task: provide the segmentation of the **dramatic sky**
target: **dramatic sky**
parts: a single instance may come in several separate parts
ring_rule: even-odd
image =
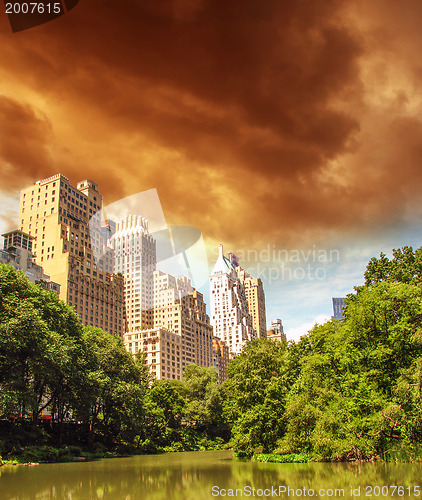
[[[266,286],[268,318],[281,317],[290,338],[296,338],[307,326],[332,314],[331,297],[345,295],[361,282],[365,264],[371,256],[408,244],[420,247],[420,205],[422,182],[422,2],[418,0],[313,0],[141,0],[137,1],[83,0],[63,17],[28,30],[12,33],[6,14],[0,14],[0,230],[17,227],[16,204],[20,189],[60,171],[74,183],[88,177],[98,181],[106,203],[156,187],[168,224],[194,226],[202,231],[212,265],[218,243],[244,257],[244,266],[262,277]]]

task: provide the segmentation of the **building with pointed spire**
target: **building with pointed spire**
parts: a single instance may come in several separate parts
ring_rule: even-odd
[[[214,335],[220,339],[226,342],[231,356],[236,356],[242,351],[243,347],[247,342],[256,338],[257,336],[252,324],[252,319],[248,307],[245,291],[236,271],[236,261],[223,255],[223,246],[219,245],[219,255],[210,277],[210,322],[214,329]]]

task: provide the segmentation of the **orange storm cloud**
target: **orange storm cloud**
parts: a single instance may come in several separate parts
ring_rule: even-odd
[[[250,245],[259,247],[264,241],[289,246],[321,242],[328,234],[351,234],[388,224],[401,224],[408,215],[408,203],[417,203],[422,182],[421,62],[422,39],[418,23],[422,8],[419,1],[374,0],[370,2],[320,1],[289,1],[149,0],[134,2],[82,0],[69,14],[41,26],[13,34],[5,16],[0,19],[1,67],[0,128],[0,168],[2,193],[15,192],[36,180],[61,171],[74,182],[88,177],[98,181],[106,202],[156,187],[169,223],[197,226],[210,241],[224,241],[235,247]]]

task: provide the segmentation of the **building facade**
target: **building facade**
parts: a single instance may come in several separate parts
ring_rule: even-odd
[[[183,375],[182,362],[182,340],[181,336],[169,330],[160,327],[133,332],[125,333],[123,338],[126,349],[135,356],[138,352],[145,353],[145,361],[149,368],[152,375],[158,380],[181,380]]]
[[[343,319],[344,315],[344,310],[346,306],[345,299],[346,298],[332,298],[333,306],[333,311],[334,315],[331,317],[334,319],[339,319],[337,320]]]
[[[152,375],[157,379],[169,379],[181,380],[185,367],[189,364],[194,364],[205,367],[213,366],[214,358],[212,339],[212,330],[206,310],[202,295],[193,288],[189,279],[184,277],[177,278],[157,270],[153,274],[154,281],[153,308],[153,327],[146,329],[133,329],[124,334],[124,343],[128,351],[135,355],[139,352],[144,352],[146,356],[145,361],[149,367]]]
[[[38,181],[32,186],[21,191],[19,223],[20,230],[34,237],[33,246],[36,262],[41,265],[53,281],[60,284],[60,298],[73,306],[82,324],[96,326],[115,334],[122,335],[124,331],[123,288],[123,278],[111,273],[113,266],[113,255],[111,249],[106,249],[105,242],[101,235],[101,223],[102,197],[95,182],[88,180],[78,183],[77,187],[72,186],[65,176],[58,174],[49,178]]]
[[[230,358],[229,351],[228,347],[225,342],[219,339],[218,337],[214,337],[213,341],[214,357],[214,366],[217,370],[218,380],[220,384],[228,379],[228,373],[227,369]]]
[[[187,364],[194,364],[205,367],[213,366],[213,349],[212,345],[213,331],[206,310],[206,305],[201,294],[193,288],[189,279],[185,277],[176,278],[170,275],[157,270],[154,274],[154,328],[164,328],[180,336],[182,349],[181,366],[182,373]]]
[[[284,330],[281,319],[273,319],[271,322],[271,329],[267,331],[267,339],[277,341],[281,341],[286,342],[287,340],[286,333],[285,335]]]
[[[249,311],[244,288],[236,272],[236,265],[228,258],[223,255],[223,246],[219,245],[219,255],[210,277],[210,298],[211,302],[210,321],[214,329],[214,335],[227,344],[231,357],[240,354],[244,345],[249,341],[258,338],[252,324],[252,319]]]
[[[267,333],[266,320],[265,295],[264,293],[263,284],[260,278],[253,278],[244,270],[239,265],[236,269],[237,274],[243,286],[249,311],[252,321],[252,325],[256,332],[258,338],[266,338]]]
[[[154,272],[156,268],[156,243],[148,230],[148,221],[140,216],[127,216],[115,225],[114,232],[109,241],[114,253],[114,272],[123,274],[124,281],[124,291],[126,331],[133,331],[143,328],[153,328],[154,286]],[[111,222],[107,221],[109,227]]]

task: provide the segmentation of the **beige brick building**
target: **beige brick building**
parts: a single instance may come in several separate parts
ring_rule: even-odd
[[[142,329],[130,331],[124,335],[124,343],[128,351],[135,355],[139,352],[143,352],[147,355],[145,360],[152,374],[157,379],[169,379],[182,380],[184,368],[189,364],[195,364],[206,367],[214,365],[214,353],[212,341],[212,329],[210,325],[202,295],[191,286],[190,280],[184,277],[176,278],[160,271],[154,271],[154,327],[149,329]]]
[[[145,359],[146,363],[149,367],[151,374],[158,380],[164,379],[167,380],[172,379],[181,380],[183,375],[182,364],[182,340],[181,336],[164,328],[153,328],[124,334],[124,343],[127,350],[134,355],[140,352],[144,352],[146,357]]]
[[[245,270],[238,266],[236,269],[237,274],[242,284],[244,289],[249,311],[252,319],[252,324],[257,334],[257,338],[266,338],[267,334],[266,319],[265,296],[262,282],[260,278],[252,278]]]
[[[124,331],[123,304],[123,277],[111,274],[113,266],[113,251],[105,249],[105,243],[101,235],[101,223],[102,197],[95,182],[88,180],[78,183],[77,187],[72,186],[65,176],[58,174],[49,178],[39,181],[21,192],[19,222],[19,229],[34,237],[33,250],[37,263],[43,266],[46,273],[50,275],[51,280],[60,284],[60,298],[73,306],[83,324],[100,327],[112,333],[122,335]]]
[[[228,374],[227,369],[230,358],[229,351],[228,347],[225,342],[221,340],[217,337],[214,337],[213,341],[214,357],[214,367],[216,368],[218,376],[218,380],[220,384],[228,379]]]
[[[206,367],[213,366],[213,349],[212,344],[213,330],[210,324],[202,294],[196,291],[192,286],[189,279],[184,277],[176,278],[160,271],[154,271],[154,327],[168,329],[181,337],[181,363],[180,367],[182,374],[186,365],[193,364]]]
[[[281,319],[275,319],[271,321],[271,329],[267,331],[267,338],[270,340],[283,342],[287,342],[287,338],[285,332],[284,334],[284,330]]]
[[[211,306],[210,319],[211,323],[214,328],[214,335],[227,344],[231,357],[239,355],[247,342],[253,340],[257,337],[256,332],[252,324],[252,319],[249,310],[243,285],[242,284],[236,271],[236,266],[231,256],[228,258],[224,256],[222,244],[219,247],[219,255],[210,277],[210,294]]]
[[[178,278],[156,270],[153,274],[154,286],[153,328],[140,328],[131,330],[124,334],[124,343],[127,350],[134,355],[140,352],[145,352],[145,362],[149,367],[152,375],[158,380],[182,380],[184,368],[189,364],[195,364],[201,366],[214,366],[214,353],[212,341],[212,328],[210,324],[202,294],[198,292],[193,288],[189,279],[184,277]]]

